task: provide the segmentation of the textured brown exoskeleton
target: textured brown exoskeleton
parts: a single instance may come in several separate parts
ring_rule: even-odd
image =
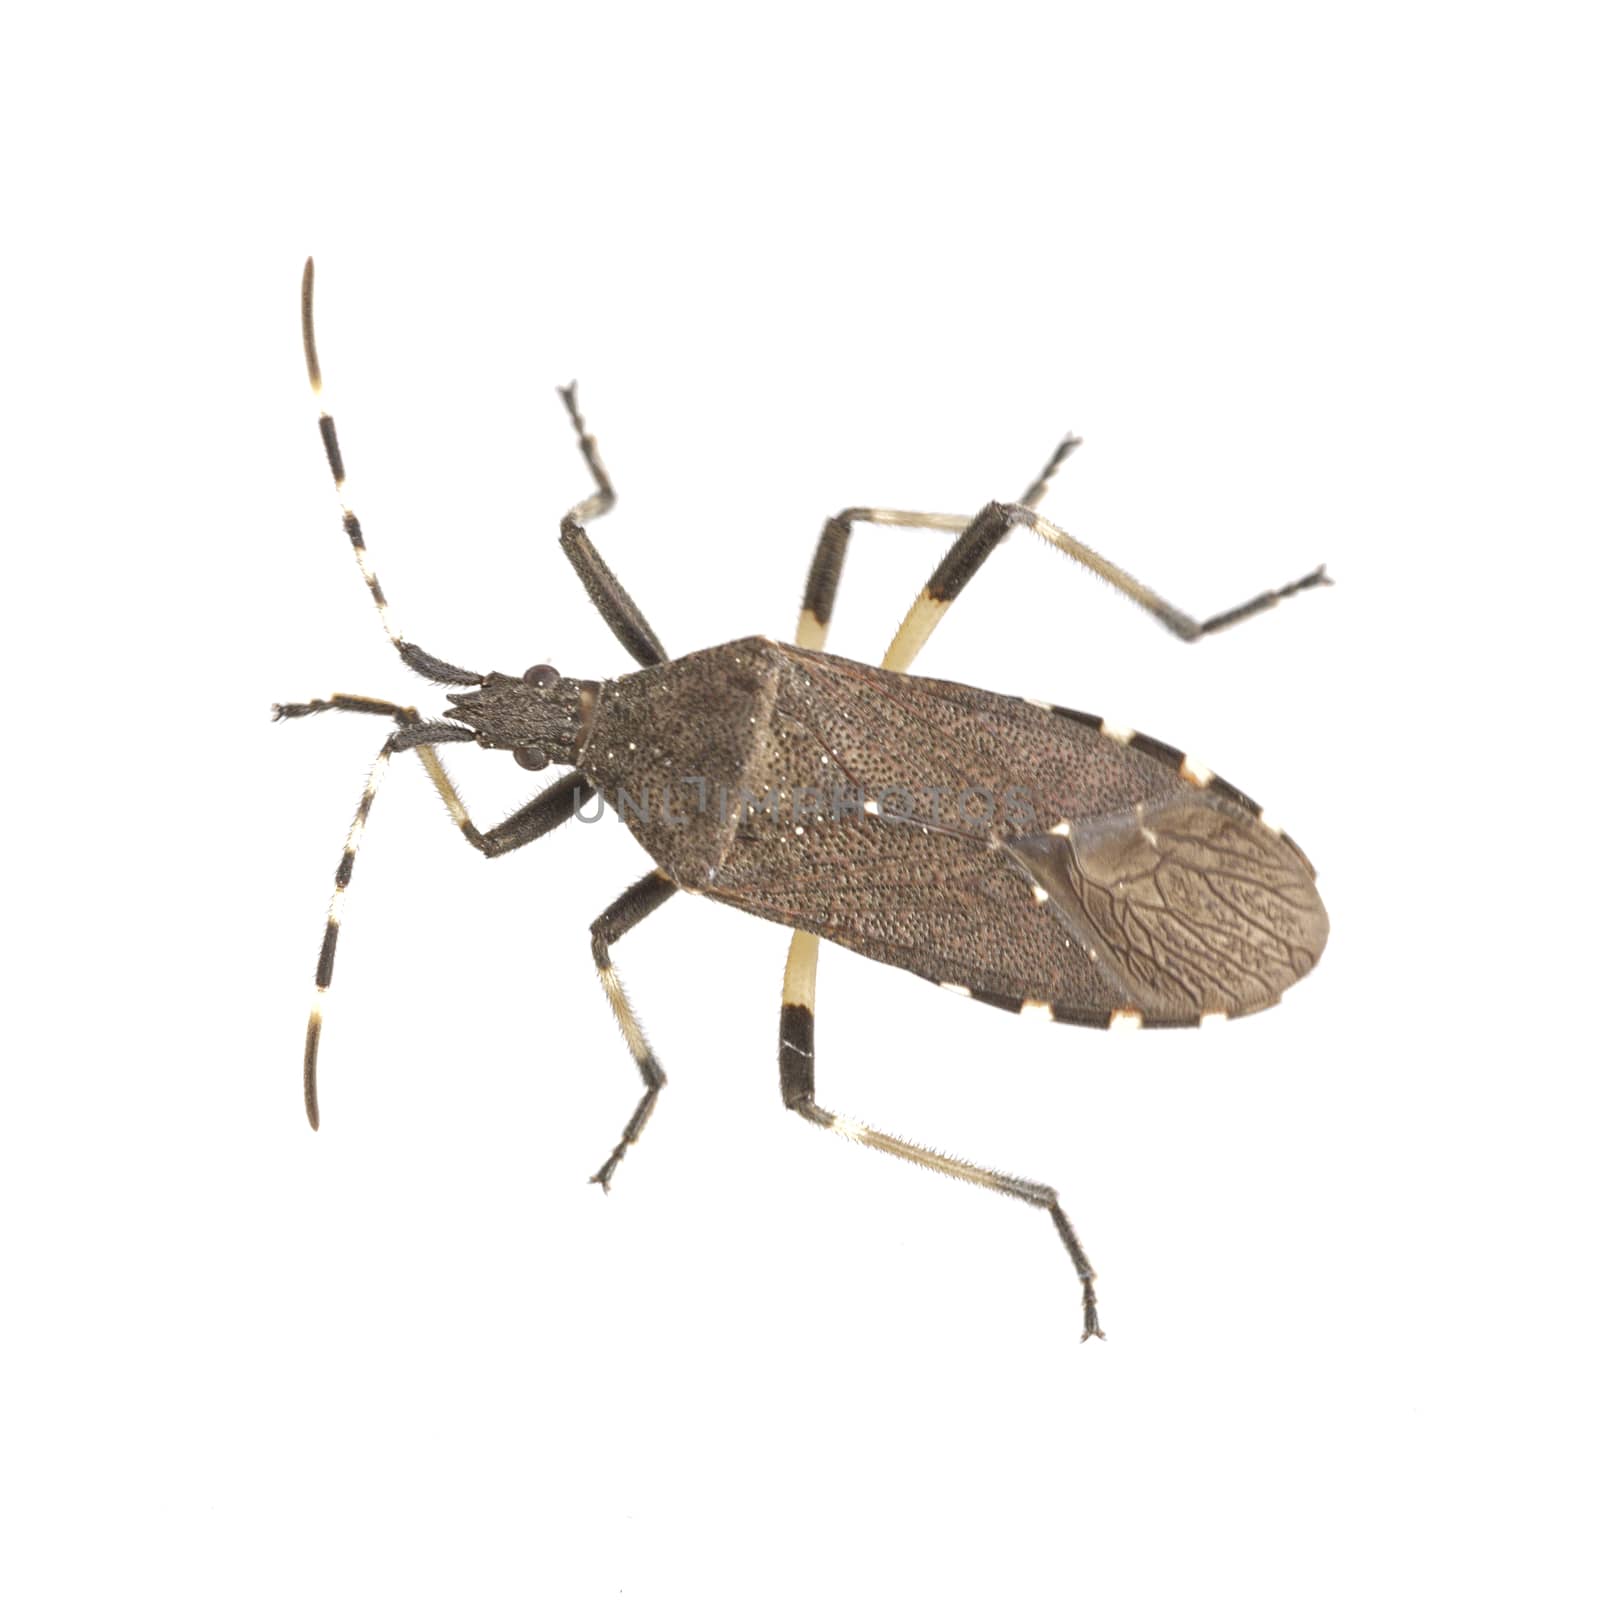
[[[590,931],[600,979],[645,1083],[643,1098],[595,1180],[605,1186],[646,1123],[665,1080],[611,964],[610,945],[678,891],[702,895],[795,929],[784,985],[778,1065],[784,1104],[817,1124],[915,1163],[1010,1194],[1048,1212],[1082,1280],[1083,1337],[1100,1334],[1091,1267],[1054,1190],[934,1153],[819,1107],[814,1097],[813,1009],[818,940],[823,938],[995,1006],[1094,1028],[1188,1026],[1265,1008],[1313,967],[1328,936],[1308,859],[1245,795],[1172,747],[1081,713],[905,673],[953,599],[1012,527],[1027,526],[1110,581],[1179,636],[1192,641],[1327,580],[1322,570],[1202,623],[1189,618],[1035,512],[1053,473],[1079,442],[1069,436],[1019,502],[987,505],[975,518],[855,508],[827,521],[817,546],[794,645],[753,637],[671,660],[582,527],[611,507],[615,494],[569,388],[561,391],[597,489],[561,521],[561,544],[602,617],[643,670],[606,682],[571,679],[540,665],[519,677],[461,670],[407,642],[392,623],[353,511],[343,522],[391,640],[407,664],[428,680],[460,688],[442,723],[390,702],[345,695],[274,709],[280,717],[343,709],[394,718],[340,860],[303,1061],[307,1112],[315,1128],[322,997],[330,983],[342,901],[378,781],[391,754],[415,748],[469,844],[493,857],[540,838],[598,796],[618,812],[657,866],[597,918]],[[851,528],[858,522],[952,530],[960,535],[910,610],[880,668],[822,653]],[[477,830],[434,748],[454,741],[510,751],[524,768],[564,765],[573,771],[496,827]],[[306,357],[314,390],[322,389],[311,320],[312,264],[302,285]],[[319,425],[337,486],[345,480],[333,419],[325,410]]]

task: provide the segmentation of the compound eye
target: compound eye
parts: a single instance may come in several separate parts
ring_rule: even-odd
[[[545,664],[531,667],[523,675],[524,683],[536,689],[549,689],[559,681],[560,674],[554,666]]]
[[[541,750],[533,746],[514,750],[514,759],[519,766],[527,770],[536,771],[544,769],[549,763],[549,757]]]

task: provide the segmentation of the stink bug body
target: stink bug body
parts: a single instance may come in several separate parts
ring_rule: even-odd
[[[570,388],[561,391],[596,488],[561,521],[561,544],[602,617],[642,670],[607,682],[569,678],[542,664],[519,676],[463,670],[409,643],[393,624],[354,510],[344,507],[344,525],[391,641],[413,671],[454,691],[442,722],[395,703],[348,695],[274,708],[279,717],[342,709],[394,719],[340,859],[303,1058],[307,1116],[319,1123],[316,1071],[323,997],[331,979],[342,902],[377,785],[391,755],[415,749],[469,844],[492,857],[539,839],[597,797],[615,808],[657,865],[598,917],[590,929],[598,975],[644,1082],[643,1098],[594,1180],[607,1187],[666,1082],[611,963],[611,945],[679,891],[705,896],[795,929],[782,994],[778,1071],[784,1105],[814,1123],[905,1159],[1012,1195],[1048,1212],[1082,1280],[1083,1337],[1100,1334],[1092,1269],[1054,1190],[932,1152],[821,1108],[814,1097],[813,1008],[818,941],[823,938],[1003,1009],[1094,1028],[1186,1026],[1265,1008],[1313,967],[1326,941],[1327,922],[1306,856],[1245,795],[1173,747],[1085,714],[906,673],[947,608],[1012,527],[1026,527],[1100,574],[1182,638],[1193,641],[1327,581],[1322,569],[1202,623],[1187,616],[1036,513],[1052,475],[1079,442],[1069,436],[1018,502],[989,504],[974,517],[853,508],[825,523],[809,577],[795,645],[752,637],[672,660],[583,527],[613,504],[612,486]],[[860,523],[945,529],[959,535],[909,612],[879,668],[823,653],[851,528]],[[521,766],[573,769],[501,824],[479,832],[436,753],[455,741],[510,751]],[[312,386],[320,395],[309,260],[302,289],[305,350]],[[336,486],[345,478],[333,420],[325,410],[319,424]]]

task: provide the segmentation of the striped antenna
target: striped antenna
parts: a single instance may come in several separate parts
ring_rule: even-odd
[[[313,308],[314,292],[314,260],[308,256],[303,273],[301,303],[303,345],[309,381],[319,408],[319,429],[340,504],[344,528],[386,634],[408,667],[434,682],[476,686],[483,681],[481,676],[443,661],[407,641],[394,622],[387,601],[368,554],[360,521],[349,503],[345,467],[333,418],[325,402],[321,368],[316,345]]]
[[[432,756],[434,743],[471,741],[472,731],[454,724],[423,722],[408,708],[395,708],[381,701],[340,707],[395,714],[401,724],[380,749],[349,830],[335,877],[335,883],[316,969],[315,992],[307,1024],[304,1057],[305,1109],[312,1129],[318,1129],[320,1120],[317,1083],[317,1066],[325,998],[331,983],[345,897],[372,806],[393,754],[413,748],[425,757]],[[317,705],[274,708],[279,714],[299,715],[322,707]],[[469,821],[463,826],[477,836]],[[344,696],[342,700],[353,701],[359,698]]]
[[[424,723],[413,708],[359,696],[335,695],[332,700],[274,707],[274,717],[301,717],[329,708],[391,716],[399,723],[378,754],[348,834],[339,865],[316,971],[316,988],[307,1027],[304,1057],[304,1090],[307,1115],[313,1129],[319,1126],[317,1065],[325,997],[331,982],[344,901],[371,806],[394,753],[414,748],[457,825],[476,848],[485,848],[433,746],[437,744],[473,740],[473,733],[455,723]],[[334,420],[326,404],[314,325],[314,261],[308,257],[303,273],[301,303],[303,344],[308,377],[319,408],[319,430],[340,503],[343,525],[386,634],[407,666],[434,682],[467,686],[482,685],[483,676],[444,662],[406,640],[394,622],[384,592],[370,562],[360,522],[349,501],[345,468]]]
[[[304,1055],[304,1089],[306,1113],[312,1129],[318,1129],[320,1121],[317,1082],[317,1065],[325,996],[331,982],[344,901],[353,870],[355,858],[375,796],[387,769],[391,753],[390,742],[386,742],[375,761],[347,837],[335,878],[335,885],[316,971],[315,992],[308,1019]]]

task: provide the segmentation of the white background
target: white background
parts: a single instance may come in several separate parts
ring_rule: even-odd
[[[33,12],[6,43],[5,437],[8,1035],[1,1155],[0,1580],[8,1593],[730,1595],[1593,1594],[1594,1359],[1592,672],[1596,332],[1591,47],[1571,6],[832,8],[454,10]],[[462,847],[413,761],[394,764],[356,870],[324,1043],[323,1132],[299,1108],[300,1035],[333,867],[381,729],[351,717],[272,726],[268,705],[343,689],[442,703],[384,644],[340,530],[299,360],[298,275],[317,252],[324,365],[374,563],[409,635],[477,669],[628,670],[556,548],[558,516],[586,487],[553,387],[575,375],[622,499],[594,535],[673,652],[792,626],[812,541],[828,512],[859,501],[962,511],[1019,492],[1066,428],[1087,436],[1045,509],[1188,610],[1206,615],[1326,561],[1338,585],[1189,648],[1042,545],[1015,538],[979,576],[920,661],[921,670],[1109,714],[1189,750],[1265,804],[1317,861],[1334,931],[1322,967],[1274,1012],[1212,1032],[1109,1036],[1020,1022],[833,949],[822,953],[819,1097],[858,1118],[1058,1186],[1099,1269],[1108,1342],[1080,1348],[1074,1277],[1043,1217],[827,1138],[781,1110],[774,1057],[784,930],[679,897],[617,949],[672,1084],[608,1199],[585,1184],[638,1094],[588,958],[588,921],[649,864],[610,820],[487,864]],[[864,531],[852,549],[832,646],[874,660],[945,543],[939,534]],[[450,761],[481,819],[495,821],[539,781],[471,749]]]

